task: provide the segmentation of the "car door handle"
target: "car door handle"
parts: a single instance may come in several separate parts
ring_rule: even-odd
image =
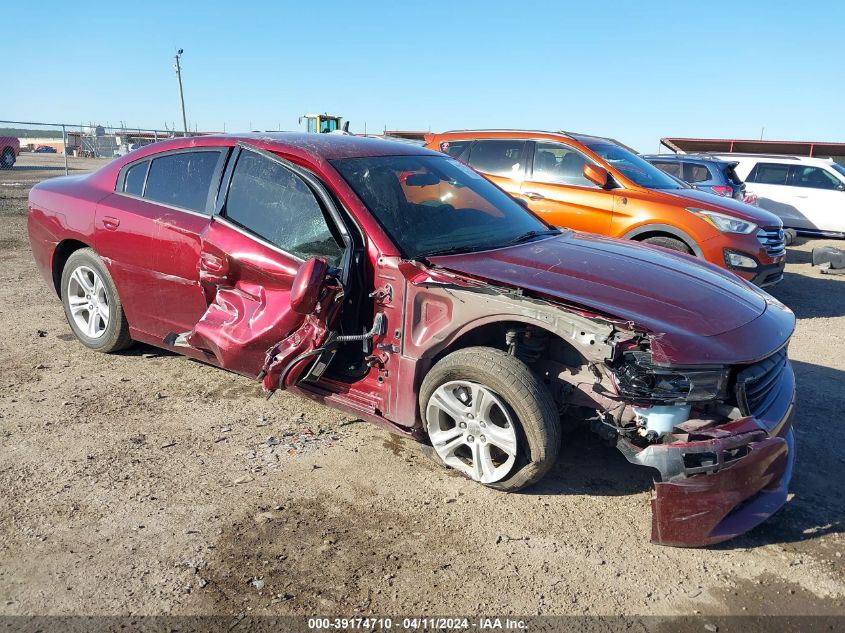
[[[541,200],[545,198],[545,196],[537,192],[530,191],[528,192],[524,192],[524,196],[532,200]]]
[[[103,227],[108,230],[113,230],[111,231],[117,230],[120,224],[120,219],[110,216],[104,216],[102,220]]]

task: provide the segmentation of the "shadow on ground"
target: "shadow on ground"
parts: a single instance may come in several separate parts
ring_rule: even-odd
[[[816,268],[813,272],[800,274],[792,272],[786,272],[781,283],[771,288],[767,288],[767,291],[792,309],[798,319],[815,318],[831,318],[845,315],[845,285],[841,282],[845,281],[845,277],[826,277],[816,276]],[[811,253],[803,251],[788,250],[787,258],[790,264],[808,264],[811,260]]]
[[[182,356],[170,350],[156,347],[143,343],[139,343],[135,342],[131,347],[116,353],[122,356],[133,357],[144,357],[148,358],[153,357],[179,357]]]

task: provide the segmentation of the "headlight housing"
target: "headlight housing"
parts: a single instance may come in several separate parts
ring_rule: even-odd
[[[758,228],[755,224],[735,217],[700,208],[692,207],[688,207],[686,210],[697,215],[715,227],[715,228],[724,233],[747,234],[751,233]]]
[[[722,367],[703,368],[663,367],[654,365],[650,353],[646,351],[630,351],[624,353],[621,362],[612,370],[613,378],[620,396],[636,402],[659,403],[675,403],[700,402],[718,400],[724,397],[728,378],[728,368]]]

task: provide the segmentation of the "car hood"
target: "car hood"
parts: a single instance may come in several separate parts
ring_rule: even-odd
[[[782,227],[782,221],[775,215],[765,210],[734,199],[720,196],[691,188],[672,190],[662,190],[658,192],[672,199],[680,198],[685,206],[693,206],[732,216],[755,224],[759,227]]]
[[[653,333],[673,333],[692,338],[715,336],[739,328],[757,318],[766,311],[766,296],[733,274],[686,255],[629,241],[567,231],[553,238],[489,251],[431,257],[431,263],[458,273],[517,288],[569,304],[573,304],[635,324]]]

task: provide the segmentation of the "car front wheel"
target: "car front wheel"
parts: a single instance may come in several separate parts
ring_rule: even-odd
[[[642,240],[643,243],[659,246],[684,253],[689,254],[693,254],[691,249],[682,241],[673,237],[663,236],[655,236]]]
[[[475,347],[456,351],[441,359],[424,378],[420,393],[421,414],[436,460],[487,486],[504,491],[515,491],[539,481],[553,465],[557,457],[560,443],[560,429],[558,412],[553,399],[545,386],[519,359],[495,348]]]
[[[128,326],[119,297],[111,277],[99,256],[91,249],[86,248],[75,251],[68,259],[63,270],[61,282],[61,295],[67,320],[78,339],[86,346],[96,351],[108,353],[118,351],[131,345]]]

